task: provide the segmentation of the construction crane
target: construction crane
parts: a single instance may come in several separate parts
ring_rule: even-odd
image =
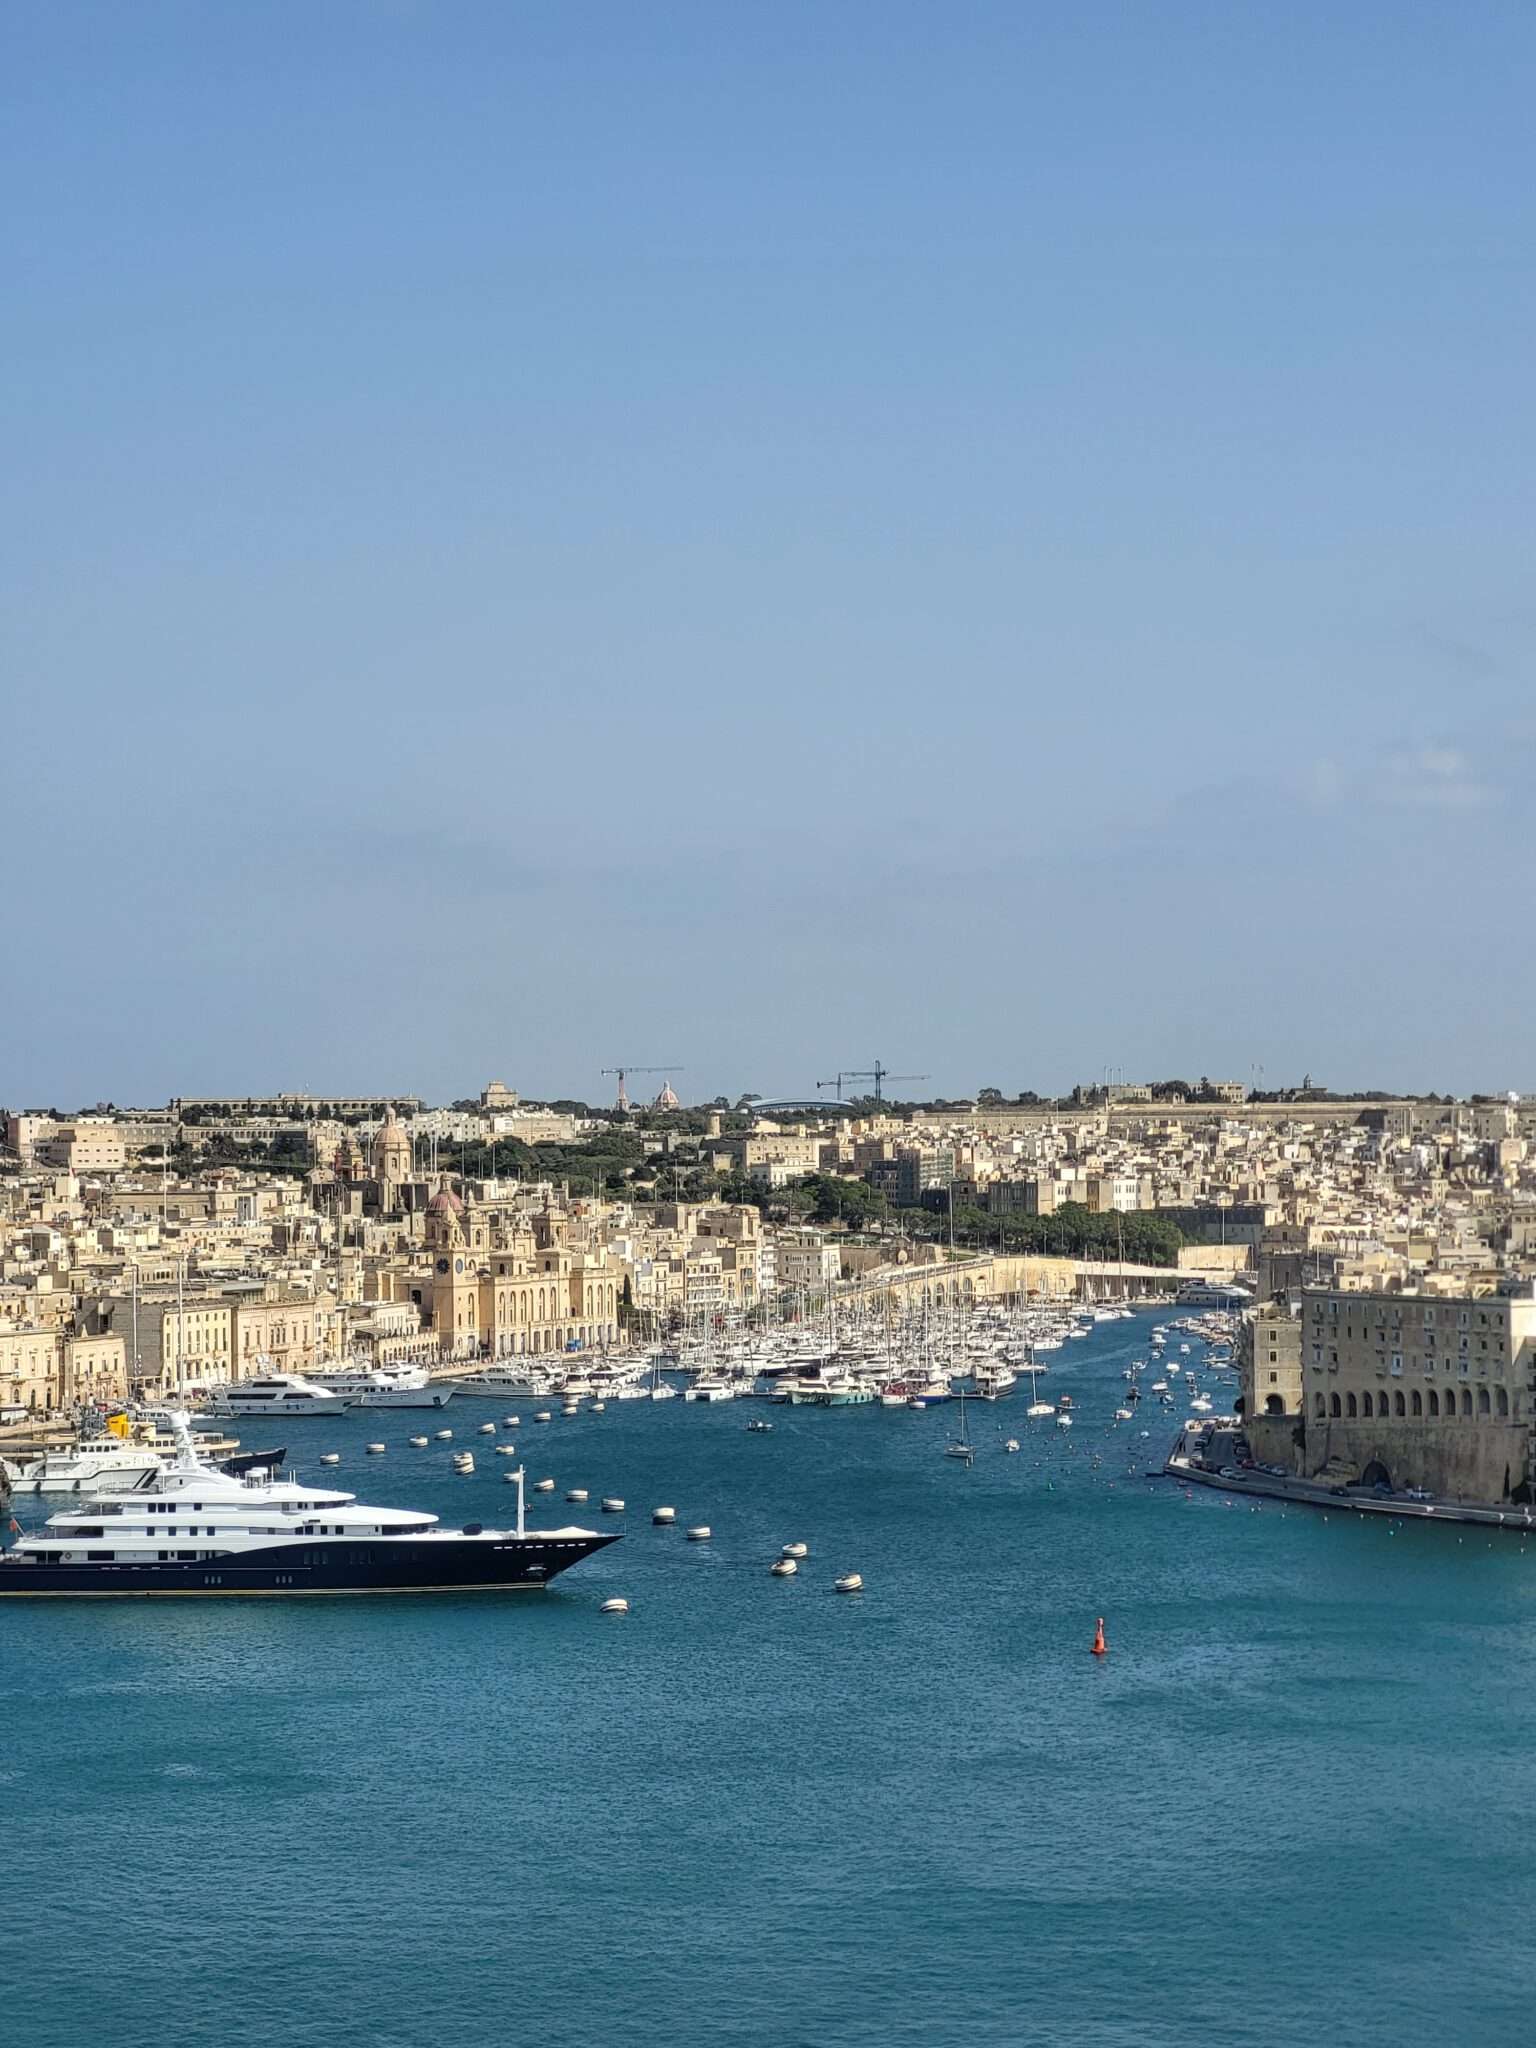
[[[849,1080],[862,1080],[872,1082],[875,1101],[883,1100],[883,1084],[887,1081],[905,1082],[925,1080],[931,1077],[926,1074],[893,1074],[877,1059],[871,1070],[841,1070],[833,1081],[818,1081],[817,1088],[835,1087],[838,1099],[842,1098],[844,1081]]]
[[[617,1076],[617,1093],[616,1106],[619,1111],[627,1113],[631,1108],[626,1089],[626,1075],[659,1073],[668,1074],[685,1070],[678,1064],[667,1065],[643,1065],[627,1064],[601,1070],[603,1076]]]

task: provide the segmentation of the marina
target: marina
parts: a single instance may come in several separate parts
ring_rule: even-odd
[[[74,1930],[115,1983],[121,2037],[148,2038],[160,2009],[151,1963],[202,1923],[206,1891],[234,1882],[273,1911],[260,1946],[201,1946],[202,1995],[187,2038],[255,2048],[303,2021],[319,1968],[347,2046],[398,2041],[480,2048],[504,2027],[507,1985],[484,1965],[487,1899],[538,1883],[539,1968],[518,1973],[518,2024],[567,2039],[573,2014],[627,2014],[625,2038],[656,2048],[675,2035],[675,1954],[656,1917],[687,1931],[691,2023],[701,2038],[780,2041],[786,2008],[806,2038],[906,2042],[1054,2038],[1096,1956],[1133,1953],[1097,2029],[1109,2042],[1170,2044],[1188,2031],[1186,1951],[1209,1935],[1212,1885],[1262,1868],[1294,1941],[1359,1981],[1366,2048],[1504,2029],[1523,1967],[1513,1926],[1471,1994],[1342,1924],[1318,1863],[1332,1855],[1334,1774],[1351,1778],[1368,1824],[1384,1811],[1387,1760],[1418,1742],[1437,1701],[1474,1686],[1487,1711],[1460,1734],[1471,1776],[1428,1795],[1396,1853],[1402,1879],[1443,1913],[1490,1914],[1530,1770],[1487,1731],[1520,1713],[1536,1664],[1528,1644],[1529,1559],[1479,1533],[1299,1513],[1145,1478],[1172,1450],[1174,1425],[1113,1418],[1158,1312],[1094,1326],[1060,1358],[1052,1383],[1073,1395],[1075,1430],[1025,1416],[1026,1392],[966,1408],[974,1462],[945,1459],[959,1410],[750,1405],[774,1430],[750,1432],[738,1404],[633,1403],[551,1419],[537,1473],[589,1496],[624,1538],[533,1600],[7,1603],[8,1839],[14,1873],[44,1891],[62,1883],[83,1834],[115,1865],[149,1858],[164,1881],[124,1899],[77,1899]],[[504,1402],[456,1398],[449,1441],[408,1442],[412,1419],[349,1413],[292,1446],[295,1472],[372,1501],[490,1524],[505,1513],[497,1459],[460,1479],[449,1460],[488,1420],[509,1441]],[[1255,1764],[1284,1729],[1286,1800],[1246,1802],[1240,1826],[1196,1848],[1171,1788],[1212,1748]],[[8,2012],[21,2040],[48,2040],[54,1975],[37,1949],[8,1970]],[[1301,2046],[1313,2032],[1277,1978],[1245,1988],[1241,2037]],[[1155,1925],[1128,1929],[1124,1888],[1131,1871],[1159,1886]],[[412,1878],[409,1920],[379,1913],[377,1884],[406,1858]],[[863,1939],[851,1948],[818,1907],[855,1897]],[[334,1767],[338,1726],[371,1755],[367,1775]],[[895,1844],[900,1883],[860,1876]],[[46,1732],[63,1711],[74,1733],[66,1754]],[[700,1788],[729,1783],[729,1818]],[[1101,1613],[1110,1654],[1087,1655]]]

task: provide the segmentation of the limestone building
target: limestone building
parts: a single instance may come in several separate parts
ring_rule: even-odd
[[[1305,1471],[1310,1475],[1332,1468],[1468,1499],[1527,1498],[1536,1364],[1536,1298],[1321,1290],[1304,1295],[1302,1323],[1302,1410],[1305,1420]]]

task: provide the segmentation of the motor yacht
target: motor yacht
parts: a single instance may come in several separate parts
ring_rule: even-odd
[[[359,1365],[313,1370],[308,1377],[310,1383],[361,1408],[442,1408],[452,1397],[454,1390],[452,1383],[432,1380],[424,1364],[389,1364],[376,1366]]]
[[[166,1459],[159,1449],[106,1432],[17,1464],[0,1459],[0,1468],[13,1496],[78,1495],[98,1490],[133,1488],[161,1469]]]
[[[199,1417],[215,1418],[265,1416],[289,1418],[333,1416],[354,1405],[349,1399],[297,1374],[267,1373],[236,1381],[212,1394],[199,1412]]]
[[[434,1384],[464,1394],[531,1399],[543,1398],[554,1392],[554,1376],[528,1364],[509,1360],[493,1360],[483,1366],[446,1375]]]
[[[513,1474],[518,1489],[515,1527],[445,1529],[431,1513],[362,1504],[354,1495],[264,1474],[228,1476],[200,1458],[191,1428],[184,1428],[177,1460],[132,1494],[102,1494],[50,1516],[42,1531],[24,1535],[0,1556],[0,1597],[205,1596],[534,1590],[619,1537],[575,1526],[533,1531],[526,1524],[522,1469]]]

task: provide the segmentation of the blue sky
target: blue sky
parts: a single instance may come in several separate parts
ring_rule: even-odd
[[[495,1074],[530,1093],[598,1095],[614,1062],[681,1061],[684,1096],[796,1089],[876,1056],[943,1089],[1063,1087],[1112,1063],[1128,1071],[1462,1089],[1531,1085],[1532,693],[1533,12],[1522,6],[612,5],[325,0],[247,8],[16,2],[0,18],[7,298],[3,563],[10,967],[0,1011],[0,1100],[58,1103],[295,1086],[465,1094]]]

